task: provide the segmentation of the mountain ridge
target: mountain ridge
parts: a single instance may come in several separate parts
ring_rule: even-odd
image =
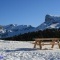
[[[46,15],[45,17],[45,21],[43,23],[36,27],[34,27],[30,25],[26,26],[28,25],[22,25],[12,24],[6,25],[4,26],[0,25],[1,29],[0,27],[0,38],[12,37],[13,36],[26,33],[31,32],[39,31],[39,30],[52,29],[52,28],[56,29],[60,28],[60,17],[56,16],[54,16]]]

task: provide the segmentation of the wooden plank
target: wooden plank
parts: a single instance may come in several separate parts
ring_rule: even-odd
[[[41,43],[41,45],[52,45],[53,43]],[[54,43],[54,46],[55,45],[60,44],[60,43]],[[39,43],[35,44],[37,45],[39,45]],[[34,44],[36,43],[32,43]]]
[[[36,38],[33,40],[60,40],[60,38]]]

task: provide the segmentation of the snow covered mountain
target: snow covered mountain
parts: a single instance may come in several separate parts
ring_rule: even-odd
[[[26,33],[35,31],[35,27],[30,26],[32,25],[26,26],[28,25],[22,25],[10,24],[11,25],[2,26],[2,28],[0,30],[0,38],[3,37],[1,38],[11,37],[17,35]]]
[[[44,22],[40,25],[37,27],[32,27],[31,25],[27,26],[28,25],[23,25],[11,24],[5,26],[1,26],[0,24],[0,38],[12,37],[13,36],[26,33],[35,31],[47,29],[47,28],[50,29],[55,28],[56,29],[60,28],[60,17],[47,15],[45,17],[45,22]]]
[[[60,17],[47,15],[45,17],[45,22],[44,22],[36,28],[39,30],[43,30],[48,28],[49,29],[55,28],[56,29],[60,28]]]

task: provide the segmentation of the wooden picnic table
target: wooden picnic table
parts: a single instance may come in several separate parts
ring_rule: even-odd
[[[60,43],[59,42],[60,38],[34,38],[35,42],[34,44],[34,48],[36,48],[37,43],[38,44],[40,48],[41,49],[42,49],[42,45],[51,45],[53,46],[50,48],[53,48],[55,44],[59,44],[58,45],[60,49]],[[47,44],[49,43],[45,44],[44,43],[42,44],[43,41],[46,41],[44,40],[49,41],[51,40],[51,43]],[[55,43],[56,42],[58,43]]]

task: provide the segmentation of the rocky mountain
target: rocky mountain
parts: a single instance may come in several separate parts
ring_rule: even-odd
[[[60,17],[56,16],[54,16],[46,15],[45,18],[45,22],[44,22],[36,28],[39,30],[50,29],[55,28],[56,29],[60,28]]]
[[[54,16],[46,15],[45,17],[45,21],[37,27],[32,27],[31,25],[27,26],[28,25],[23,25],[11,24],[5,26],[1,26],[0,24],[0,38],[12,37],[13,36],[26,33],[31,32],[42,30],[46,29],[50,29],[55,28],[56,29],[60,28],[60,17],[56,16]]]
[[[24,33],[32,32],[35,31],[35,27],[32,27],[30,24],[28,27],[27,25],[16,25],[16,24],[9,24],[10,25],[2,26],[2,28],[0,29],[0,38],[6,38],[6,37],[11,37],[16,35],[19,35],[19,34],[24,34]],[[2,29],[2,28],[4,28]]]

